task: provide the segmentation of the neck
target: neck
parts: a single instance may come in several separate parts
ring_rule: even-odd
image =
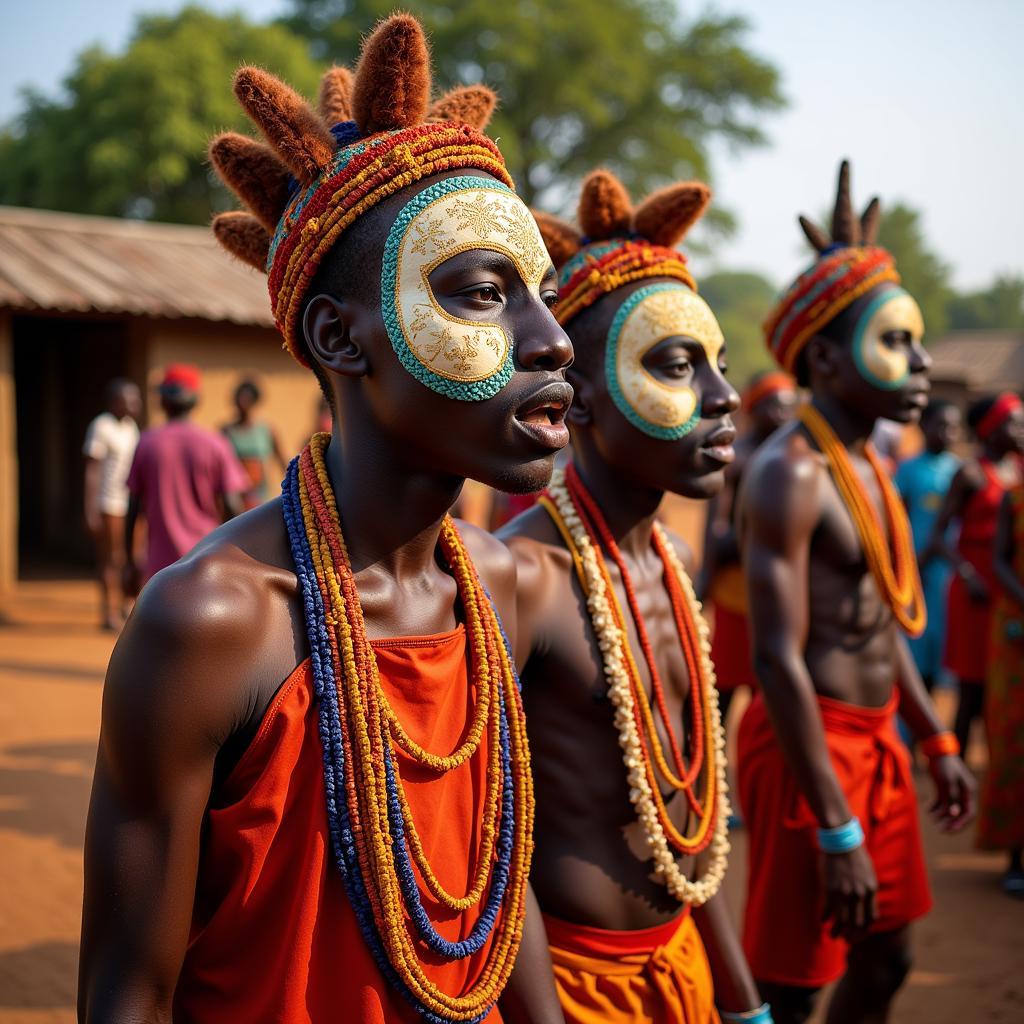
[[[815,392],[812,397],[812,405],[826,420],[836,435],[848,451],[859,453],[870,436],[876,421],[874,417],[867,417],[844,405],[828,393]]]
[[[247,426],[251,424],[253,417],[251,411],[246,411],[244,412],[239,412],[237,418],[237,424],[241,426]]]
[[[928,453],[936,456],[944,453],[948,450],[944,445],[938,444],[940,445],[928,445],[927,448]]]
[[[336,430],[324,456],[353,572],[373,567],[397,579],[418,576],[435,566],[435,554],[442,521],[457,499],[464,481],[460,478],[431,476],[407,465],[398,453],[386,451],[363,436],[357,441],[342,439],[353,435]]]
[[[584,485],[601,511],[613,537],[621,550],[635,560],[649,553],[655,517],[665,493],[660,490],[633,485],[605,462],[585,444],[578,444],[574,450],[574,462]]]

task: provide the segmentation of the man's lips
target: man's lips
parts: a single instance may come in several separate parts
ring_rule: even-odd
[[[520,405],[515,414],[515,420],[522,429],[546,447],[556,450],[563,448],[568,442],[569,436],[564,420],[572,400],[573,388],[566,382],[555,382],[541,388]]]
[[[735,455],[734,443],[736,439],[736,429],[731,426],[722,426],[715,430],[704,440],[699,449],[706,457],[723,465],[727,465],[734,461]]]

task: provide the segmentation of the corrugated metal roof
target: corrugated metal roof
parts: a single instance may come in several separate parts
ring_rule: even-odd
[[[1024,381],[1024,333],[999,330],[965,330],[952,332],[927,345],[933,360],[932,375],[934,379],[961,382],[973,391],[1019,389]]]
[[[70,312],[96,312],[172,318],[196,318],[250,325],[273,326],[264,275],[230,257],[219,247],[208,228],[154,223],[0,206],[0,308]]]

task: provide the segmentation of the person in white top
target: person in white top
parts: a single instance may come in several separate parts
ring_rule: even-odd
[[[142,409],[139,387],[126,379],[114,379],[108,383],[106,391],[107,408],[90,423],[86,433],[83,449],[85,461],[84,514],[87,528],[96,545],[98,579],[100,587],[102,626],[106,629],[115,630],[120,628],[126,614],[126,600],[122,587],[121,574],[124,561],[124,526],[129,497],[126,481],[139,438],[139,430],[136,418]]]

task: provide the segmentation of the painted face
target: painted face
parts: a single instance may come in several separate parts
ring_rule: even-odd
[[[886,390],[894,390],[903,386],[910,374],[906,352],[891,349],[884,337],[891,332],[907,332],[914,342],[919,342],[924,334],[923,316],[915,300],[902,288],[893,288],[883,292],[867,306],[861,314],[854,329],[852,349],[855,362],[860,373],[871,385]]]
[[[384,319],[392,345],[403,366],[424,385],[450,398],[476,402],[493,397],[509,382],[513,372],[512,342],[500,325],[459,318],[448,313],[435,298],[428,278],[437,267],[455,255],[475,249],[500,252],[511,260],[525,284],[539,295],[541,283],[551,263],[533,216],[515,193],[499,182],[476,177],[460,176],[438,181],[412,198],[399,213],[389,233],[384,253],[381,290]]]
[[[616,405],[631,423],[646,434],[662,440],[677,440],[691,431],[700,420],[701,414],[697,393],[689,386],[672,386],[655,378],[644,366],[644,358],[658,344],[668,338],[685,337],[697,341],[705,350],[709,365],[716,367],[724,340],[719,324],[706,302],[684,285],[675,283],[657,283],[634,291],[618,310],[609,330],[605,358],[606,377],[610,393]]]

